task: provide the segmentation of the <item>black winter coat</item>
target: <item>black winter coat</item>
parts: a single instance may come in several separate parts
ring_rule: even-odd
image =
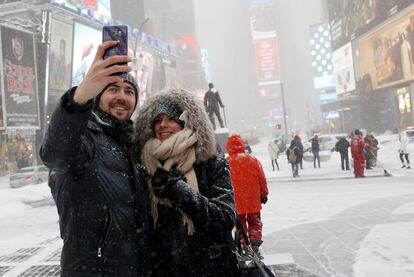
[[[312,152],[318,152],[320,151],[319,140],[320,139],[314,138],[311,141],[311,148]]]
[[[341,153],[345,153],[348,152],[348,149],[350,145],[347,139],[343,138],[340,138],[338,142],[337,142],[335,146],[335,150]]]
[[[231,246],[228,242],[235,219],[235,207],[229,169],[225,159],[214,156],[205,162],[194,166],[200,193],[196,193],[181,180],[171,188],[171,198],[174,208],[158,205],[159,215],[155,230],[154,239],[156,245],[154,255],[154,276],[209,276],[213,277],[228,276],[239,276],[236,257],[231,250]],[[187,228],[183,226],[182,217],[177,206],[193,220],[195,231],[193,235],[187,235]]]
[[[56,196],[61,236],[64,243],[61,259],[61,276],[75,277],[98,276],[136,277],[148,275],[149,257],[148,247],[151,221],[149,209],[148,191],[144,178],[144,170],[134,165],[126,145],[121,144],[112,137],[111,126],[102,121],[92,113],[92,102],[79,107],[73,100],[74,88],[62,96],[61,104],[55,110],[40,152],[41,158],[50,169],[56,172]]]

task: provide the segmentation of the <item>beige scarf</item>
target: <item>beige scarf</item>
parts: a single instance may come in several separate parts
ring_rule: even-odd
[[[197,142],[196,134],[191,130],[186,128],[176,133],[162,143],[159,139],[153,138],[147,141],[143,148],[141,156],[141,160],[146,169],[146,171],[152,178],[157,168],[161,167],[169,171],[173,164],[177,164],[177,168],[184,173],[187,180],[187,183],[193,190],[198,191],[198,184],[193,165],[196,160],[194,144]],[[151,200],[151,211],[155,227],[158,217],[158,212],[157,208],[158,204],[165,205],[172,208],[171,200],[167,198],[159,198],[154,195],[152,189],[151,178],[149,178],[148,183]],[[191,235],[194,233],[194,226],[191,218],[180,209],[179,209],[182,215],[183,225],[187,227],[188,234]],[[163,166],[160,161],[165,161]]]

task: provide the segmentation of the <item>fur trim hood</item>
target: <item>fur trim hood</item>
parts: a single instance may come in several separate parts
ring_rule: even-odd
[[[144,145],[150,138],[154,137],[153,126],[154,115],[160,103],[171,102],[178,106],[184,113],[185,110],[188,114],[188,118],[187,127],[196,132],[197,140],[195,145],[196,149],[196,162],[202,162],[207,160],[216,154],[216,143],[213,129],[204,108],[199,101],[196,100],[193,94],[183,89],[171,89],[166,91],[162,91],[149,98],[140,109],[139,113],[134,125],[135,129],[134,141],[136,152],[140,155]]]

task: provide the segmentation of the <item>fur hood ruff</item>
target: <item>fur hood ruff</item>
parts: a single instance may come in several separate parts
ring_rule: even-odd
[[[136,152],[140,155],[144,145],[150,138],[154,137],[152,126],[154,118],[154,112],[158,104],[165,101],[170,101],[176,104],[183,111],[187,111],[188,117],[187,127],[196,132],[197,140],[195,145],[196,149],[196,163],[205,161],[212,157],[216,152],[214,131],[206,113],[204,108],[198,100],[196,100],[193,94],[183,89],[172,89],[165,91],[161,91],[148,99],[140,109],[138,116],[134,124],[135,129],[134,142],[136,146]]]

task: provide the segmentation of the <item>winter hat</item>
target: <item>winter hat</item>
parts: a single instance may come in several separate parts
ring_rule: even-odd
[[[244,153],[245,151],[245,144],[243,140],[239,134],[232,134],[228,139],[226,145],[227,152],[231,155],[233,155],[239,153]]]
[[[123,78],[124,82],[127,82],[134,88],[135,92],[135,107],[137,106],[139,95],[139,88],[137,83],[135,77],[128,73],[124,73],[120,76]],[[100,99],[102,95],[109,86],[113,84],[114,83],[111,83],[102,90],[100,94],[98,94],[95,98],[95,107],[97,107],[99,103]]]
[[[362,135],[361,131],[359,129],[355,129],[354,134],[357,135]]]
[[[181,115],[183,112],[182,110],[177,103],[174,102],[169,99],[162,99],[157,105],[154,110],[151,119],[152,125],[153,127],[155,123],[158,118],[161,114],[165,114],[166,115],[181,125],[182,128],[184,128],[184,123],[183,121],[179,119]]]

